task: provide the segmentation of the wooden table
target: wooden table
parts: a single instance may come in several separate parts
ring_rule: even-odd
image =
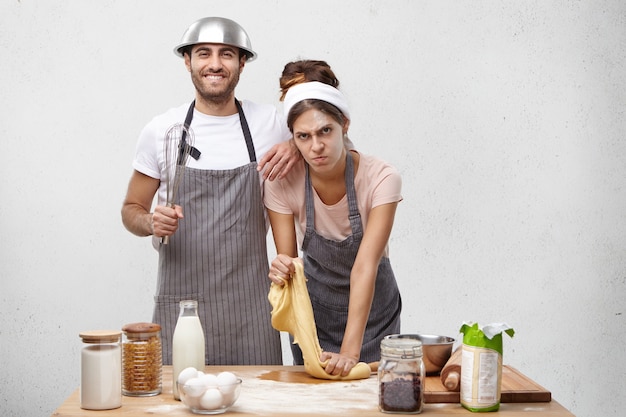
[[[241,366],[215,367],[209,366],[204,371],[208,373],[218,373],[224,370],[230,371],[243,379],[241,394],[234,406],[224,416],[305,416],[312,417],[338,415],[349,417],[380,417],[387,415],[378,411],[378,383],[375,373],[367,380],[347,381],[331,381],[315,379],[306,374],[301,366]],[[172,394],[172,371],[170,366],[163,366],[163,391],[161,395],[150,397],[122,397],[122,407],[112,410],[90,411],[81,409],[78,388],[51,416],[156,416],[160,415],[177,416],[190,416],[194,414],[179,401],[174,400]],[[502,403],[497,417],[529,417],[529,415],[555,417],[574,416],[556,401],[552,400],[548,402],[516,403]],[[422,413],[453,416],[461,415],[472,416],[482,415],[467,411],[457,403],[427,403],[424,406]],[[439,377],[427,377],[425,392],[429,391],[429,379]]]

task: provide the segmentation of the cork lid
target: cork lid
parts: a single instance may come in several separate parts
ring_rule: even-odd
[[[137,323],[133,323],[127,324],[122,327],[122,331],[126,333],[153,333],[161,331],[161,325],[154,323],[140,322]]]
[[[121,331],[117,330],[93,330],[79,333],[79,337],[81,337],[84,343],[112,343],[120,341]]]

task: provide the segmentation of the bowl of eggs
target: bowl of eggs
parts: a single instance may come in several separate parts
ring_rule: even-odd
[[[178,390],[181,401],[195,414],[219,414],[223,413],[235,403],[239,395],[241,387],[242,380],[232,373],[225,371],[218,374],[205,373],[194,368],[190,367],[180,372],[177,382]]]

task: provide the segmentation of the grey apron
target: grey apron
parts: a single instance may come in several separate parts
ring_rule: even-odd
[[[347,321],[350,287],[350,276],[363,235],[363,228],[354,185],[354,173],[352,156],[349,151],[346,159],[345,182],[352,235],[339,242],[327,239],[319,235],[315,232],[313,193],[307,164],[305,186],[306,230],[302,246],[305,274],[308,280],[307,285],[313,309],[320,345],[324,351],[339,353]],[[380,342],[385,335],[400,333],[401,298],[388,257],[383,257],[379,263],[374,295],[362,345],[360,361],[371,362],[380,360]],[[302,364],[301,353],[296,345],[292,345],[294,357],[297,364]]]
[[[198,299],[200,320],[205,334],[205,363],[212,365],[249,365],[282,364],[280,334],[271,327],[271,306],[266,298],[269,288],[265,217],[254,148],[245,117],[239,103],[235,99],[251,162],[238,168],[223,170],[204,170],[187,168],[179,190],[179,203],[183,208],[184,218],[180,220],[177,232],[170,237],[169,244],[159,246],[158,282],[153,321],[162,325],[163,364],[171,364],[172,337],[178,316],[180,300]],[[185,124],[190,125],[194,106],[192,102]]]

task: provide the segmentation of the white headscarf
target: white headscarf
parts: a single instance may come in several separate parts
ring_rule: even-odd
[[[329,103],[337,107],[344,115],[348,119],[350,119],[349,107],[344,95],[336,88],[324,83],[315,81],[311,82],[301,83],[289,88],[285,96],[284,103],[284,116],[286,121],[292,107],[296,104],[306,99],[318,99]]]

